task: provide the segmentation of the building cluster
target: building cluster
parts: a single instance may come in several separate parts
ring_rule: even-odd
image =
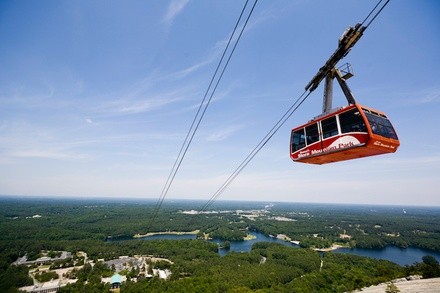
[[[95,263],[91,260],[87,260],[87,254],[83,252],[79,252],[75,255],[85,259],[81,264],[65,268],[49,269],[56,262],[68,260],[72,258],[72,253],[64,251],[58,253],[60,257],[49,257],[46,252],[42,252],[42,256],[34,260],[27,260],[27,256],[20,257],[12,264],[17,265],[26,265],[30,267],[29,274],[34,281],[33,285],[19,288],[19,291],[33,293],[46,293],[57,292],[59,288],[78,281],[76,279],[70,279],[68,276],[75,270],[79,270],[83,267],[84,263],[88,263],[93,267]],[[135,276],[130,279],[136,282],[138,278],[150,278],[157,277],[163,279],[168,279],[172,272],[168,269],[161,269],[155,268],[155,263],[160,261],[172,264],[170,260],[162,258],[157,258],[150,256],[121,256],[116,259],[107,261],[101,260],[97,260],[104,262],[114,273],[113,277],[101,278],[101,282],[110,284],[112,292],[118,292],[120,285],[127,280],[126,274],[133,271],[137,272]],[[34,277],[38,273],[50,271],[56,273],[58,277],[47,282],[40,282]]]
[[[64,260],[71,258],[72,258],[72,254],[70,252],[62,251],[59,257],[51,257],[47,255],[47,251],[46,253],[41,253],[44,254],[40,257],[34,260],[28,260],[26,255],[22,257],[20,257],[12,264],[17,265],[42,265]]]
[[[171,276],[171,271],[167,269],[158,269],[154,268],[154,263],[160,261],[166,262],[170,264],[174,264],[169,260],[164,258],[160,258],[149,256],[136,255],[131,257],[129,256],[120,256],[119,258],[103,262],[107,265],[107,266],[117,273],[124,271],[129,271],[135,269],[139,271],[138,276],[147,278],[158,277],[162,279],[167,279]]]

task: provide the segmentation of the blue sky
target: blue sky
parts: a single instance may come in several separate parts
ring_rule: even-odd
[[[121,197],[158,198],[192,120],[245,1],[0,1],[0,195],[46,195],[64,197]],[[348,82],[359,103],[384,111],[392,120],[401,141],[401,148],[394,154],[319,166],[293,163],[289,157],[290,130],[321,113],[322,85],[318,88],[222,195],[221,199],[336,203],[424,205],[440,205],[440,143],[438,127],[440,119],[440,3],[436,1],[391,1],[342,63],[351,62],[356,76]],[[209,199],[231,173],[303,91],[305,86],[336,48],[338,38],[347,27],[362,21],[377,1],[268,1],[260,0],[166,199],[181,198]],[[335,106],[346,104],[335,86]]]

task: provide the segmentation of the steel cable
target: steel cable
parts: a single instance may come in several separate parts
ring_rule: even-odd
[[[236,23],[219,62],[213,75],[195,116],[190,127],[169,175],[163,188],[160,196],[156,205],[149,225],[147,230],[150,229],[156,217],[171,186],[187,152],[199,127],[201,122],[212,99],[219,84],[244,31],[258,1],[259,0],[255,0],[253,5],[244,23],[226,62],[209,97],[208,101],[205,103],[207,97],[221,66],[225,56],[233,39],[249,1],[247,0],[244,5],[244,6]]]

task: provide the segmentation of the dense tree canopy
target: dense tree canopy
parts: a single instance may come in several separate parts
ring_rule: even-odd
[[[382,282],[413,273],[419,273],[426,277],[440,276],[439,264],[435,258],[425,257],[422,263],[404,268],[392,263],[349,255],[328,253],[322,255],[314,251],[261,242],[254,245],[250,253],[229,252],[225,257],[219,257],[217,244],[203,240],[131,240],[135,234],[144,234],[148,232],[171,231],[189,232],[199,230],[198,238],[208,237],[222,239],[225,246],[232,241],[242,240],[249,230],[256,230],[268,235],[284,234],[291,239],[300,241],[302,247],[327,247],[336,242],[342,244],[360,247],[382,247],[389,245],[404,247],[413,246],[440,251],[439,211],[434,209],[416,210],[389,209],[358,207],[281,204],[267,207],[263,204],[221,203],[215,208],[216,212],[198,213],[182,213],[195,208],[190,203],[181,202],[165,205],[152,223],[153,204],[86,201],[82,202],[1,200],[0,209],[0,292],[32,284],[27,267],[11,265],[18,257],[27,255],[28,259],[37,259],[44,250],[48,256],[57,257],[60,251],[71,251],[75,257],[53,263],[49,269],[85,265],[80,269],[75,269],[70,277],[80,279],[77,283],[62,288],[59,292],[108,292],[109,286],[100,282],[100,277],[108,277],[114,272],[97,259],[110,260],[122,255],[151,255],[170,259],[172,263],[158,262],[156,267],[172,270],[171,278],[166,281],[155,278],[129,281],[138,275],[140,267],[126,273],[129,280],[123,284],[123,292],[137,292],[147,290],[153,292],[174,292],[178,291],[199,292],[343,292]],[[96,263],[93,268],[82,259],[74,254],[82,250]],[[37,277],[43,280],[56,276],[50,273],[41,274]]]

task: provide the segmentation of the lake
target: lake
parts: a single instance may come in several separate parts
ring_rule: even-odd
[[[411,247],[405,249],[393,246],[388,246],[382,249],[349,248],[342,248],[335,251],[337,253],[345,253],[368,257],[387,260],[391,261],[403,266],[406,265],[410,265],[416,262],[421,262],[423,256],[427,255],[431,255],[435,257],[440,262],[440,253],[430,250]]]
[[[269,237],[261,233],[257,232],[249,232],[249,234],[255,237],[255,238],[251,240],[241,241],[230,241],[230,249],[219,249],[219,254],[222,256],[226,255],[227,253],[231,251],[240,252],[247,252],[251,251],[252,246],[254,243],[261,242],[273,242],[280,243],[280,244],[292,247],[299,248],[299,245],[295,245],[295,244],[272,237]],[[216,239],[215,239],[211,240],[210,241],[215,243],[220,244],[224,241]]]
[[[404,249],[392,246],[389,246],[383,249],[345,248],[341,248],[334,251],[336,253],[344,253],[374,258],[377,259],[382,259],[391,261],[403,266],[406,265],[410,265],[416,262],[421,262],[424,255],[432,255],[440,262],[440,253],[424,249],[411,247]],[[275,242],[289,247],[299,248],[298,245],[275,238],[267,236],[258,232],[249,232],[249,234],[254,236],[254,239],[245,241],[230,241],[230,250],[223,249],[219,249],[219,254],[223,256],[232,251],[239,252],[249,252],[251,249],[253,244],[259,242]],[[155,235],[139,238],[143,240],[151,240],[166,239],[170,240],[189,239],[196,239],[196,235],[192,234],[174,235],[176,234],[161,234],[159,235]],[[220,245],[224,241],[216,239],[209,240]]]

